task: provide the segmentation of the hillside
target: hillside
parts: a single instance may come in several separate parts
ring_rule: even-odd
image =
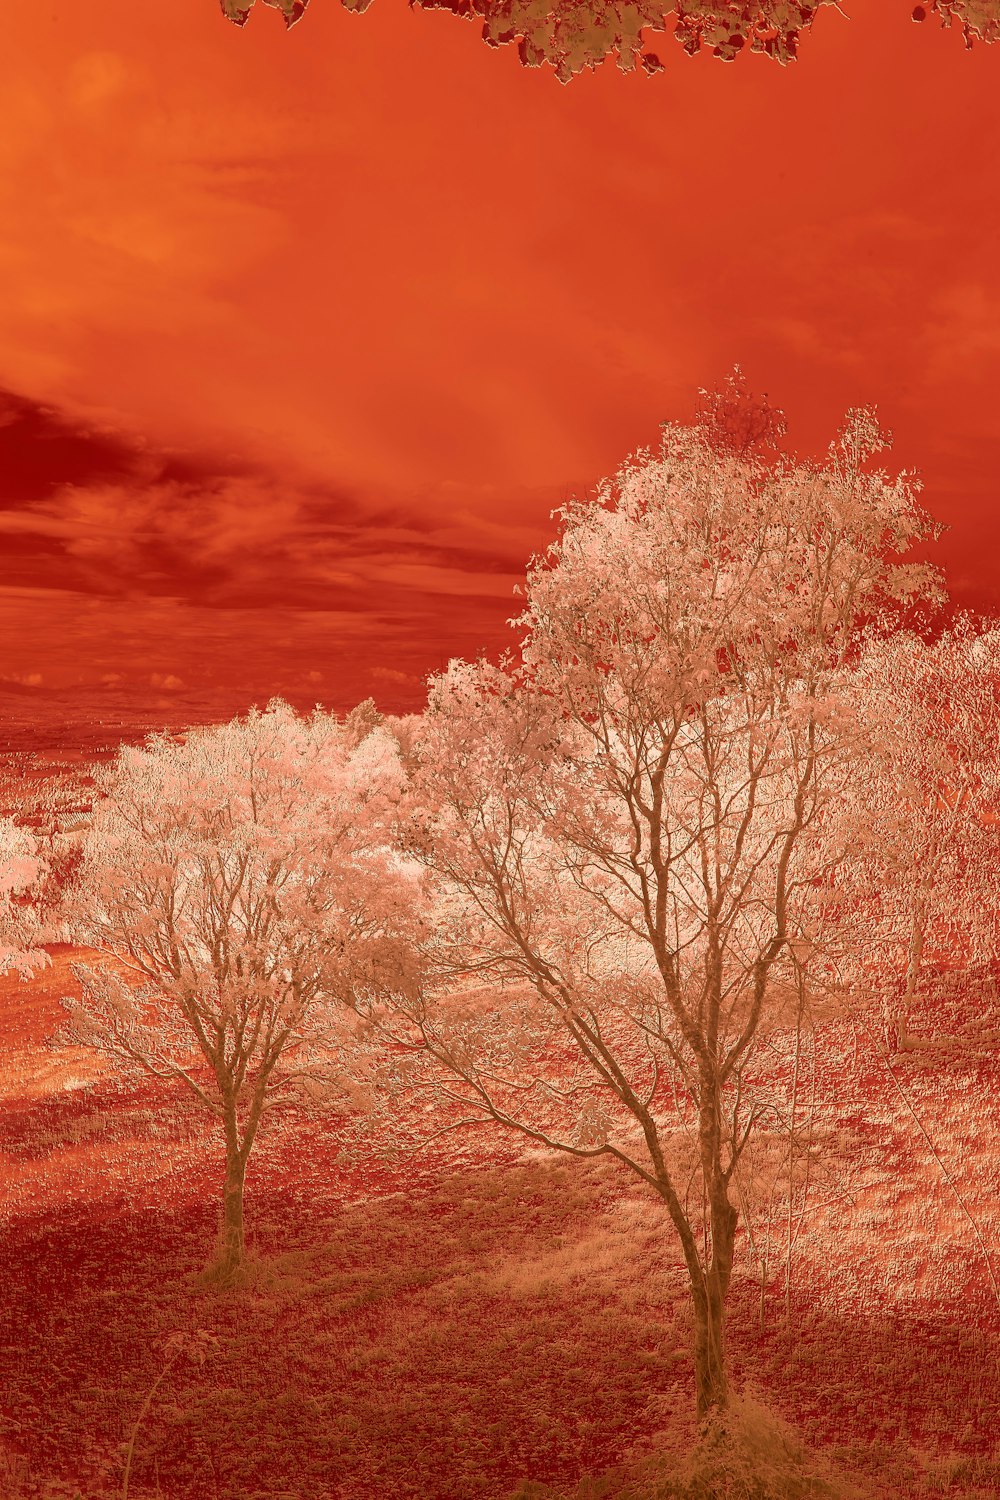
[[[213,1239],[221,1153],[210,1128],[165,1086],[120,1084],[81,1052],[53,1053],[47,1045],[60,1020],[58,997],[73,987],[71,948],[55,947],[52,965],[29,984],[0,980],[0,1145],[4,1190],[0,1494],[102,1500],[120,1494],[125,1450],[147,1393],[171,1361],[136,1435],[129,1487],[134,1500],[327,1500],[505,1500],[517,1491],[540,1496],[624,1495],[649,1454],[682,1449],[694,1430],[683,1267],[660,1209],[617,1171],[553,1158],[485,1133],[403,1159],[385,1159],[364,1133],[313,1121],[288,1121],[263,1140],[248,1175],[248,1213],[259,1273],[247,1290],[222,1296],[197,1282]],[[920,1048],[889,1065],[865,1025],[842,1015],[817,1023],[813,1177],[785,1291],[786,1211],[775,1193],[768,1238],[761,1163],[749,1233],[772,1262],[764,1280],[745,1231],[730,1330],[736,1380],[796,1426],[809,1447],[872,1496],[994,1496],[1000,1489],[998,1382],[1000,1202],[995,1109],[1000,1060],[968,1035],[982,1009],[945,977],[913,1028],[922,1037],[966,1035],[962,1047]],[[585,1476],[603,1476],[607,1486],[579,1488]]]

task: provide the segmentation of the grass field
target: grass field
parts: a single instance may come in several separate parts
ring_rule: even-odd
[[[212,1126],[163,1085],[116,1081],[83,1052],[54,1053],[45,1045],[61,1019],[57,998],[73,988],[69,949],[53,949],[53,964],[29,984],[0,980],[0,1161],[4,1176],[0,1334],[0,1496],[106,1500],[121,1494],[127,1449],[149,1389],[162,1376],[134,1437],[129,1494],[136,1500],[506,1500],[513,1496],[639,1495],[648,1458],[681,1451],[694,1435],[687,1304],[680,1256],[657,1203],[617,1169],[548,1157],[498,1134],[470,1134],[406,1159],[388,1159],[334,1122],[288,1120],[263,1139],[249,1166],[247,1212],[257,1271],[244,1290],[220,1294],[197,1279],[213,1246],[222,1160]],[[832,1017],[817,1032],[816,1121],[824,1159],[796,1241],[788,1297],[777,1249],[764,1279],[744,1233],[729,1335],[736,1381],[793,1424],[809,1448],[873,1497],[1000,1494],[1000,1304],[992,1278],[1000,1266],[999,1064],[990,1045],[917,1051],[888,1067],[864,1029]],[[979,1012],[945,987],[914,1027],[960,1035]],[[768,1240],[758,1203],[754,1245]]]

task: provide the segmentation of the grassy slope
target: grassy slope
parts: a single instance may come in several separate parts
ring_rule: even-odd
[[[54,1058],[43,1045],[59,1020],[57,997],[71,986],[67,951],[56,950],[54,966],[28,986],[0,980],[0,1160],[8,1187],[0,1240],[4,1296],[0,1320],[0,1496],[113,1496],[121,1485],[122,1445],[164,1358],[164,1341],[174,1330],[208,1329],[219,1341],[205,1367],[180,1359],[160,1386],[136,1444],[131,1495],[240,1500],[411,1500],[501,1500],[527,1478],[562,1491],[692,1434],[687,1310],[679,1258],[656,1204],[616,1171],[543,1158],[493,1135],[396,1164],[362,1153],[344,1164],[336,1128],[303,1122],[278,1129],[250,1165],[248,1213],[265,1275],[239,1296],[220,1296],[196,1283],[214,1236],[220,1154],[209,1126],[158,1087],[119,1087],[82,1054]],[[819,1190],[798,1244],[788,1331],[780,1284],[766,1287],[763,1327],[751,1257],[734,1289],[731,1340],[735,1372],[876,1496],[1000,1494],[998,1305],[978,1238],[874,1049],[841,1021],[820,1032],[822,1128],[835,1143],[853,1202]],[[1000,1241],[994,1096],[1000,1068],[991,1055],[938,1059],[919,1053],[895,1070],[989,1249]],[[924,1026],[963,1024],[940,1007]]]

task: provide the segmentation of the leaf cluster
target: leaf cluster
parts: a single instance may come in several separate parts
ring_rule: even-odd
[[[732,61],[744,50],[763,54],[784,65],[793,60],[820,10],[837,0],[680,0],[674,7],[666,7],[658,0],[513,0],[410,0],[411,7],[446,11],[481,24],[483,40],[492,47],[516,43],[520,62],[527,67],[551,66],[562,84],[614,57],[623,73],[641,68],[648,76],[663,70],[659,54],[647,48],[643,33],[667,31],[673,17],[673,37],[690,56],[704,50],[724,61]],[[976,41],[994,42],[1000,38],[1000,17],[997,0],[932,0],[911,10],[916,22],[935,14],[944,26],[959,25],[969,47]],[[289,27],[303,16],[310,0],[263,0],[264,4],[278,10]],[[237,25],[245,25],[256,0],[220,0],[223,14]],[[341,0],[347,10],[361,15],[373,0]]]

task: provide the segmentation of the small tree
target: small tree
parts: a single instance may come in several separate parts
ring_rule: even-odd
[[[902,567],[892,558],[932,532],[909,479],[868,471],[881,439],[872,412],[855,412],[822,464],[765,463],[730,446],[721,452],[702,429],[666,429],[660,455],[641,454],[592,500],[566,506],[560,539],[529,571],[521,661],[502,668],[455,663],[433,683],[413,777],[410,846],[435,875],[438,897],[436,936],[428,952],[434,978],[416,1000],[394,999],[394,1039],[413,1053],[413,1081],[459,1111],[455,1124],[488,1119],[573,1157],[613,1157],[658,1195],[677,1238],[691,1289],[697,1410],[706,1419],[727,1404],[726,1310],[739,1220],[735,1177],[748,1142],[770,1108],[758,1056],[769,1028],[794,1025],[800,977],[819,969],[826,916],[816,908],[839,856],[821,833],[827,809],[842,792],[856,729],[843,682],[863,617],[935,590],[931,569]]]
[[[76,965],[83,998],[66,1000],[74,1039],[163,1079],[178,1079],[219,1122],[225,1139],[222,1243],[215,1270],[224,1281],[239,1274],[245,1255],[243,1202],[246,1164],[265,1113],[283,1103],[329,1095],[349,1100],[359,1089],[346,1063],[357,1018],[342,1004],[355,985],[374,983],[400,956],[390,922],[401,878],[385,848],[384,820],[399,790],[400,774],[393,741],[376,729],[363,735],[319,713],[302,720],[280,703],[220,727],[191,731],[183,741],[153,737],[144,749],[123,749],[114,765],[102,774],[74,900],[76,933],[114,960],[101,966]]]

